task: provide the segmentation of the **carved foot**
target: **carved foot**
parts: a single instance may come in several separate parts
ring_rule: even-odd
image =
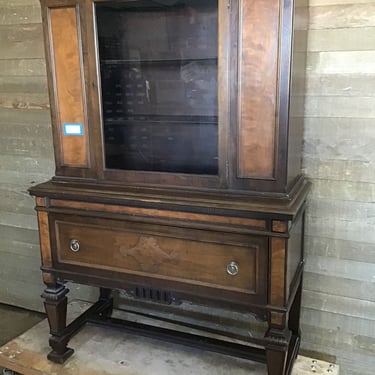
[[[69,339],[60,338],[56,336],[51,336],[49,340],[49,344],[53,350],[47,355],[48,360],[49,360],[55,363],[61,364],[65,362],[74,352],[73,348],[68,348],[67,346]]]

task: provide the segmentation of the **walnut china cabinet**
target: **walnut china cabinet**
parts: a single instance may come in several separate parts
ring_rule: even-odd
[[[45,306],[51,330],[49,360],[62,363],[74,352],[67,346],[71,337],[87,320],[121,326],[126,329],[234,355],[266,361],[269,375],[290,374],[300,341],[299,319],[303,268],[303,219],[309,184],[300,173],[303,104],[306,2],[292,0],[41,0],[51,106],[56,172],[52,180],[31,188],[30,193],[35,196],[40,235]],[[146,298],[166,304],[182,301],[253,313],[267,322],[268,327],[261,338],[239,337],[227,333],[228,339],[194,334],[118,320],[112,317],[112,289],[128,290],[137,298]],[[100,287],[99,301],[70,324],[66,324],[67,295],[66,280]]]

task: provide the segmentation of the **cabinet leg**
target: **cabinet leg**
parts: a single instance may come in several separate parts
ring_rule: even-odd
[[[290,310],[289,317],[288,326],[290,330],[291,330],[293,335],[297,336],[299,338],[301,337],[300,322],[301,303],[302,287],[302,282],[301,282],[298,289],[293,303]]]
[[[287,329],[282,329],[270,328],[267,332],[266,337],[270,343],[266,347],[266,358],[268,371],[268,375],[287,375],[288,368],[287,363],[288,355],[290,348],[290,344],[292,333]]]
[[[266,352],[267,367],[268,371],[268,375],[284,375],[286,370],[287,351],[282,351],[267,349]]]
[[[110,289],[104,288],[100,288],[100,292],[99,301],[105,302],[109,302],[108,307],[107,307],[102,311],[101,311],[100,315],[105,317],[109,317],[112,315],[113,309],[113,303],[112,290]]]
[[[67,301],[66,295],[69,291],[63,284],[56,282],[55,284],[47,286],[42,296],[45,299],[44,304],[50,328],[50,332],[51,336],[49,340],[49,344],[53,350],[47,355],[48,360],[58,363],[62,363],[73,354],[73,349],[66,347],[70,338],[70,335],[63,334],[66,327]]]

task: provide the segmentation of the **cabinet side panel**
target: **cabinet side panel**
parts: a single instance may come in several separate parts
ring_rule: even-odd
[[[58,132],[60,135],[62,165],[66,166],[79,167],[88,167],[87,128],[85,121],[85,116],[83,98],[83,90],[80,55],[79,40],[79,34],[77,20],[77,12],[75,7],[65,7],[63,8],[55,8],[50,10],[50,23],[55,73],[55,80],[58,111],[57,122]]]
[[[288,242],[287,259],[287,278],[286,282],[287,294],[287,299],[290,293],[293,281],[297,271],[300,264],[303,260],[303,215],[301,214],[298,219],[295,223],[290,233],[290,237]]]
[[[306,65],[307,43],[307,33],[308,9],[305,0],[297,0],[295,3],[294,20],[292,61],[291,80],[290,106],[289,121],[288,165],[288,185],[292,184],[297,176],[301,173],[302,145],[303,136],[304,116],[305,86]]]
[[[238,177],[247,178],[245,177],[273,178],[275,174],[275,146],[277,128],[276,123],[277,94],[279,13],[280,13],[279,1],[273,0],[241,0],[240,9],[241,34],[239,40],[239,85],[240,91],[239,102],[238,157]]]

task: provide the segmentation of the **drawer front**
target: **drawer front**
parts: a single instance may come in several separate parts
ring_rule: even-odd
[[[262,237],[233,234],[227,234],[216,232],[146,224],[134,224],[134,222],[117,222],[112,220],[83,218],[74,217],[74,221],[58,219],[54,220],[55,242],[56,247],[55,262],[59,265],[71,265],[80,267],[96,269],[186,284],[212,288],[218,288],[248,294],[259,294],[266,270],[266,239]]]

